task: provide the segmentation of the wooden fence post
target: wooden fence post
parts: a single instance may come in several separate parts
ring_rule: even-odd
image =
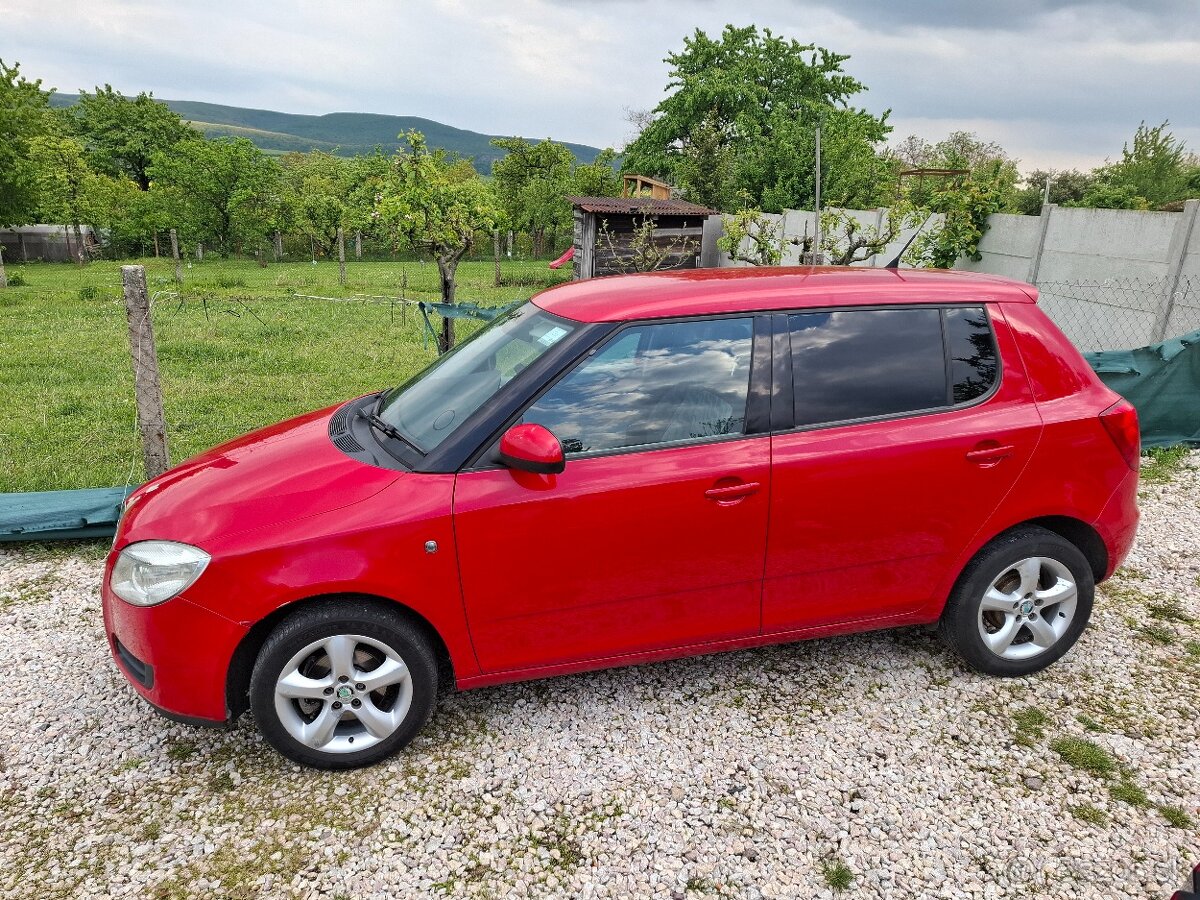
[[[275,261],[278,262],[282,259],[283,254],[282,241],[282,236],[280,231],[276,229],[274,236],[274,249]]]
[[[7,278],[4,266],[3,257],[3,246],[0,244],[0,288],[7,287]]]
[[[355,256],[356,260],[361,260],[362,254],[362,234],[360,230],[355,232]]]
[[[344,232],[343,228],[340,225],[337,229],[337,240],[339,267],[339,285],[345,286],[346,281],[345,249]]]
[[[182,283],[182,273],[177,232],[175,228],[169,230],[172,255],[174,262],[174,279],[177,285]]]
[[[196,258],[197,262],[203,262],[203,243],[198,242],[196,246]]]
[[[141,436],[145,473],[148,480],[166,472],[169,466],[165,420],[145,270],[143,266],[121,266],[122,284],[127,315],[134,379],[138,428]]]

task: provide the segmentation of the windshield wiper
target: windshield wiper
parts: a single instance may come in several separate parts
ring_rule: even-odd
[[[358,415],[367,421],[373,427],[387,436],[400,441],[410,447],[418,453],[424,455],[423,451],[414,443],[403,435],[399,430],[376,414],[360,408]]]

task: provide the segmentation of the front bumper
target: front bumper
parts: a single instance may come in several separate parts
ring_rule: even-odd
[[[233,653],[248,630],[247,626],[232,622],[179,596],[152,607],[136,607],[116,597],[108,587],[107,570],[102,595],[105,630],[113,660],[136,692],[160,712],[171,718],[196,724],[222,724],[230,718],[226,700],[226,682]]]

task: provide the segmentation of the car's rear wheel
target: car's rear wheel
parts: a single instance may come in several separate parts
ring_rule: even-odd
[[[428,719],[436,702],[437,668],[435,657],[421,631],[397,612],[370,603],[348,599],[302,610],[282,622],[263,644],[250,683],[250,706],[261,733],[280,753],[301,764],[318,768],[339,769],[370,765],[384,759],[411,741]]]
[[[1001,536],[982,549],[961,574],[941,619],[940,629],[945,639],[971,667],[983,673],[1010,677],[1032,674],[1052,664],[1071,648],[1088,623],[1093,603],[1094,579],[1090,565],[1078,547],[1056,533],[1028,525]]]

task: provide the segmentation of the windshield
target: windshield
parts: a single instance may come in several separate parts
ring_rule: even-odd
[[[398,430],[408,442],[425,454],[436,447],[502,387],[576,328],[576,323],[549,314],[529,302],[499,318],[440,358],[409,382],[389,394],[378,413],[385,422]]]

